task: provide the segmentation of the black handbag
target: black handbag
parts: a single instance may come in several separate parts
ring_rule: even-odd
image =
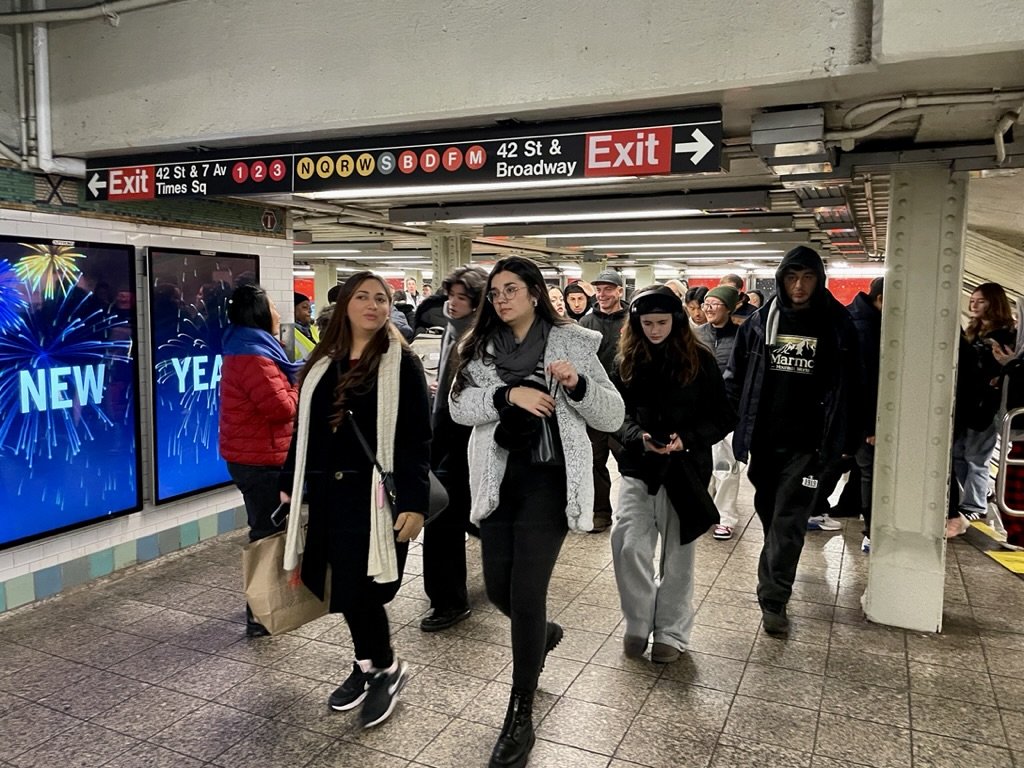
[[[381,482],[384,498],[390,509],[393,518],[397,518],[397,493],[393,473],[384,471],[357,424],[354,415],[351,411],[346,411],[348,419],[364,452],[376,468],[381,477]],[[449,501],[448,493],[432,470],[428,470],[428,475],[430,486],[429,494],[428,511],[423,524],[430,523],[447,508]]]
[[[720,522],[720,515],[713,499],[707,489],[707,482],[702,482],[690,456],[684,452],[676,455],[676,460],[665,462],[663,481],[670,502],[675,510],[680,522],[680,544],[687,544],[694,541]]]

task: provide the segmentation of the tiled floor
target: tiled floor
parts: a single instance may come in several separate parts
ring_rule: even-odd
[[[534,768],[685,766],[792,768],[1024,767],[1024,583],[962,541],[949,548],[945,632],[937,637],[870,625],[863,621],[858,601],[868,573],[857,521],[847,521],[844,533],[809,533],[792,604],[793,632],[785,642],[762,634],[753,592],[761,532],[755,519],[733,542],[699,542],[697,623],[690,652],[672,666],[632,662],[622,657],[620,617],[607,534],[572,536],[566,541],[550,591],[550,612],[566,629],[565,639],[548,660],[534,717],[540,735],[529,764]],[[423,594],[418,546],[410,557],[405,584],[390,609],[397,648],[415,672],[393,719],[375,730],[358,730],[354,715],[329,712],[325,697],[348,671],[353,652],[341,617],[328,616],[285,637],[246,640],[239,570],[239,534],[212,541],[110,581],[0,618],[0,766],[72,768],[76,766],[145,767],[297,768],[485,765],[503,716],[509,689],[511,656],[507,621],[487,605],[479,572],[479,548],[470,542],[474,616],[450,632],[422,634],[416,624],[428,607]]]

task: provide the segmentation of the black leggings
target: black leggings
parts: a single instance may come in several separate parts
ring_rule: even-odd
[[[245,465],[229,462],[227,466],[231,478],[242,494],[247,513],[250,541],[255,541],[269,536],[279,531],[281,527],[275,527],[270,519],[272,513],[280,503],[279,482],[280,468],[273,466],[261,466]]]
[[[543,661],[547,631],[546,600],[550,578],[568,528],[566,514],[566,476],[564,467],[534,467],[526,454],[515,453],[510,455],[500,490],[499,506],[480,525],[484,577],[489,600],[511,620],[513,659],[513,687],[525,690],[536,690]]]

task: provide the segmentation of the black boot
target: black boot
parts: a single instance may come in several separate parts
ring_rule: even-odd
[[[489,768],[523,768],[536,741],[532,722],[532,711],[534,692],[513,688],[502,730],[492,753],[489,763]]]
[[[246,616],[247,620],[246,635],[251,638],[268,636],[270,633],[254,616],[249,605],[246,603]]]

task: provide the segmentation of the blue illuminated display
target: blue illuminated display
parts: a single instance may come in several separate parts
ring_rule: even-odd
[[[131,247],[26,238],[0,238],[0,548],[142,508],[138,461],[137,346],[134,251]]]
[[[154,401],[154,433],[155,502],[160,503],[228,484],[230,479],[225,462],[219,456],[218,425],[219,418],[222,336],[227,324],[227,305],[234,288],[243,284],[258,282],[258,258],[254,256],[150,248],[149,253]]]

